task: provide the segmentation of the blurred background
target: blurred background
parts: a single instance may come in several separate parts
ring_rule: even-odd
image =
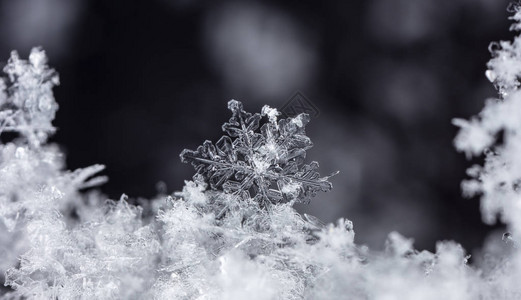
[[[316,146],[308,152],[308,160],[319,160],[324,175],[340,169],[340,174],[333,178],[334,191],[320,195],[309,205],[298,207],[299,211],[313,214],[326,223],[345,216],[354,222],[357,242],[381,250],[388,232],[395,230],[415,239],[417,247],[433,250],[438,239],[456,239],[469,251],[480,246],[488,233],[501,228],[482,225],[478,200],[461,198],[460,183],[471,163],[453,149],[452,140],[458,130],[450,124],[453,117],[469,117],[479,112],[486,98],[497,96],[484,74],[489,57],[488,46],[491,41],[511,38],[507,10],[508,0],[469,0],[259,1],[161,0],[138,1],[66,0],[0,0],[0,60],[4,62],[14,48],[26,57],[33,46],[42,45],[50,58],[50,64],[60,72],[61,86],[54,91],[60,107],[55,124],[60,128],[53,140],[66,149],[68,166],[72,169],[98,163],[105,164],[110,181],[101,190],[116,200],[123,192],[133,197],[151,197],[164,187],[170,193],[180,189],[193,173],[191,166],[180,163],[178,154],[185,148],[194,149],[206,139],[217,140],[221,134],[221,126],[230,116],[225,104],[231,99],[241,100],[248,111],[258,112],[264,104],[281,108],[298,89],[320,112],[307,128]]]

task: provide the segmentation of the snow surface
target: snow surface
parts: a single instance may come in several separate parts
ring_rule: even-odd
[[[506,243],[492,240],[483,246],[484,258],[471,267],[467,263],[469,258],[461,246],[451,241],[438,242],[435,253],[415,250],[412,241],[393,231],[389,234],[384,252],[375,252],[354,242],[355,233],[351,222],[342,218],[334,224],[323,224],[312,216],[298,214],[293,207],[294,202],[307,202],[320,191],[328,191],[332,187],[328,176],[320,178],[317,162],[304,163],[306,151],[313,145],[304,130],[310,118],[305,115],[279,120],[276,109],[265,107],[260,115],[244,112],[241,102],[233,100],[228,103],[233,117],[222,126],[225,134],[216,144],[207,141],[196,150],[184,150],[180,158],[196,167],[196,176],[173,196],[159,196],[138,206],[124,194],[118,201],[110,200],[93,188],[107,180],[104,176],[96,176],[105,166],[97,165],[73,171],[66,171],[63,152],[55,145],[47,143],[48,137],[55,132],[52,121],[58,108],[51,89],[59,83],[56,73],[48,67],[45,52],[35,47],[26,61],[13,52],[4,72],[8,76],[0,81],[0,132],[11,132],[17,135],[14,140],[0,144],[0,268],[5,274],[5,285],[13,289],[2,299],[377,299],[520,299],[521,259],[516,238],[521,234],[521,157],[521,93],[518,89],[521,72],[521,36],[512,41],[494,44],[486,75],[498,88],[501,98],[488,100],[482,112],[470,121],[455,119],[453,123],[461,128],[455,142],[456,148],[470,156],[486,156],[483,166],[471,166],[468,171],[469,179],[462,183],[466,195],[480,195],[484,222],[493,223],[499,217],[511,233],[503,235]],[[514,30],[520,29],[521,11],[515,6]]]

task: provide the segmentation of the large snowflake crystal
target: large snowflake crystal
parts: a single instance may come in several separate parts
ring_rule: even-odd
[[[270,203],[293,202],[307,202],[319,191],[329,191],[333,185],[327,180],[332,176],[321,177],[317,170],[319,165],[315,162],[304,164],[306,151],[314,145],[305,133],[305,127],[310,117],[306,114],[301,114],[293,118],[277,120],[279,113],[276,109],[264,106],[261,113],[252,114],[244,111],[241,101],[231,100],[227,105],[234,115],[221,128],[228,134],[221,137],[215,145],[210,141],[206,141],[194,151],[186,149],[180,154],[182,162],[191,163],[196,170],[198,177],[202,175],[213,190],[221,190],[228,194],[232,194],[244,199],[252,198],[264,206]]]

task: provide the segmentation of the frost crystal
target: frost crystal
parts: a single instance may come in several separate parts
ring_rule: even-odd
[[[42,50],[34,49],[28,61],[21,60],[14,52],[5,70],[9,78],[0,82],[0,129],[19,133],[19,138],[7,143],[0,142],[0,277],[10,289],[1,299],[303,299],[520,299],[521,257],[518,238],[521,233],[521,117],[521,92],[518,88],[521,36],[512,43],[502,42],[489,66],[488,78],[500,88],[502,99],[490,100],[480,115],[468,121],[457,119],[453,123],[462,128],[455,142],[457,148],[470,156],[485,153],[485,166],[472,166],[467,172],[472,179],[463,183],[467,195],[482,193],[482,211],[486,222],[493,222],[498,214],[511,231],[503,236],[504,243],[486,243],[484,264],[474,267],[467,264],[469,258],[461,246],[453,242],[438,242],[435,253],[414,250],[412,240],[392,231],[382,252],[375,252],[355,244],[353,224],[344,218],[333,224],[324,224],[313,216],[299,214],[291,205],[298,201],[306,201],[317,192],[332,189],[327,177],[319,177],[317,163],[304,164],[305,152],[313,145],[303,130],[310,119],[304,114],[292,119],[278,120],[279,111],[265,106],[260,114],[248,114],[236,100],[228,102],[234,116],[222,127],[226,134],[215,145],[207,141],[195,151],[185,150],[181,155],[182,160],[190,163],[198,170],[193,181],[187,181],[182,191],[171,196],[163,194],[138,206],[123,195],[119,201],[108,200],[98,191],[80,191],[105,182],[105,177],[92,177],[104,168],[101,164],[70,172],[65,170],[64,158],[58,147],[45,142],[54,129],[51,123],[57,108],[50,89],[58,82],[55,73],[45,65],[45,56]],[[520,28],[521,14],[516,7],[515,28]]]
[[[456,119],[452,122],[461,128],[454,142],[457,149],[466,153],[468,157],[485,154],[485,162],[483,166],[474,166],[468,170],[468,174],[472,179],[464,181],[462,185],[466,195],[482,195],[481,204],[483,217],[486,223],[494,223],[498,214],[507,225],[515,236],[521,234],[521,221],[519,217],[521,210],[521,160],[518,155],[521,151],[521,93],[519,89],[521,74],[521,37],[517,35],[512,42],[504,41],[497,43],[492,43],[490,48],[493,58],[489,61],[486,76],[493,82],[500,93],[500,99],[489,99],[480,114],[469,121]],[[509,8],[516,14],[510,18],[516,21],[511,30],[521,30],[521,11],[516,3]]]
[[[4,71],[8,76],[7,82],[0,78],[0,132],[6,131],[16,132],[26,137],[32,145],[37,146],[46,141],[48,136],[56,130],[51,123],[55,116],[58,106],[54,99],[52,88],[60,83],[58,76],[54,70],[47,67],[46,63],[47,59],[44,51],[39,48],[33,48],[30,54],[28,61],[20,59],[17,52],[13,51],[7,65],[5,66]]]
[[[260,113],[252,114],[244,111],[241,101],[231,100],[227,105],[233,114],[229,121],[222,126],[223,131],[228,134],[221,137],[215,145],[210,141],[206,141],[194,151],[186,149],[180,154],[181,160],[194,166],[198,174],[203,175],[213,190],[222,190],[227,193],[235,195],[245,200],[251,198],[263,205],[292,201],[307,202],[319,191],[329,191],[333,185],[327,180],[331,176],[321,177],[318,172],[318,163],[303,164],[307,150],[312,147],[312,143],[305,133],[305,127],[310,117],[306,114],[300,114],[294,118],[282,119],[277,122],[278,111],[265,105]],[[269,120],[260,126],[263,116]]]

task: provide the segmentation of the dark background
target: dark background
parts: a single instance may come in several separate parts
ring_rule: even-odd
[[[229,99],[241,100],[249,111],[258,112],[264,104],[281,108],[296,90],[300,90],[320,111],[320,115],[312,120],[307,133],[315,143],[307,158],[321,162],[322,175],[340,169],[340,174],[333,178],[334,191],[318,196],[310,205],[297,207],[301,212],[310,212],[327,223],[345,216],[354,222],[357,241],[381,249],[388,232],[395,230],[415,239],[417,248],[434,249],[436,239],[455,239],[470,250],[481,245],[484,239],[494,228],[481,224],[478,199],[462,199],[459,185],[471,163],[453,149],[452,140],[458,130],[450,124],[453,117],[469,117],[479,112],[486,98],[496,96],[495,91],[484,75],[489,57],[488,45],[491,41],[511,38],[506,0],[469,0],[251,1],[156,0],[142,1],[0,0],[0,60],[5,61],[14,48],[26,58],[32,46],[42,45],[50,58],[50,64],[60,72],[61,84],[54,92],[60,106],[55,124],[60,128],[53,140],[66,149],[68,167],[72,169],[98,163],[105,163],[110,182],[101,189],[114,199],[124,192],[132,197],[153,197],[159,181],[165,182],[168,192],[178,191],[193,172],[190,166],[181,164],[178,155],[184,147],[193,149],[207,139],[216,140],[221,136],[220,125],[230,117],[225,105]]]

